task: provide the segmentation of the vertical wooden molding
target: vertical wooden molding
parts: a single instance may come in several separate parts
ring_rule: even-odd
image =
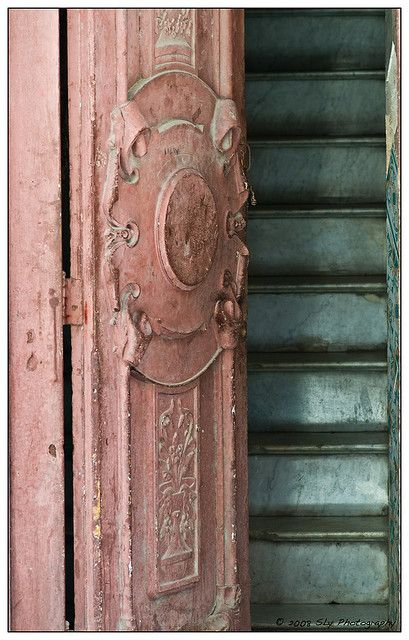
[[[231,386],[224,389],[225,402],[223,406],[232,406],[234,411],[231,416],[226,416],[226,420],[230,419],[230,434],[226,433],[224,437],[229,440],[224,449],[232,452],[233,458],[227,462],[235,469],[235,477],[226,488],[229,502],[231,506],[230,519],[232,524],[236,523],[236,530],[231,532],[234,537],[235,559],[226,570],[232,583],[226,580],[225,584],[240,583],[240,605],[237,609],[237,614],[234,620],[235,630],[250,630],[250,580],[248,570],[248,476],[247,441],[247,402],[246,365],[247,359],[246,342],[240,339],[234,351],[224,351],[223,358],[224,380],[231,380]],[[219,9],[219,93],[225,97],[232,98],[237,106],[241,128],[240,155],[246,140],[246,127],[244,103],[244,9]],[[242,309],[245,324],[247,319],[247,278],[245,274]],[[247,218],[246,203],[242,209],[243,220]],[[245,223],[241,237],[245,239]],[[240,393],[236,394],[236,389],[240,389]]]
[[[139,9],[127,9],[127,41],[128,45],[127,47],[128,69],[128,90],[137,80],[140,73],[140,38],[138,37],[139,29]]]
[[[118,422],[118,486],[119,493],[118,498],[118,510],[117,514],[119,545],[118,570],[119,582],[118,586],[120,615],[118,626],[119,630],[133,630],[135,626],[133,614],[132,593],[132,510],[130,443],[131,434],[130,371],[130,367],[128,363],[122,361],[118,363],[119,369],[119,393],[120,391]]]
[[[74,481],[74,575],[76,630],[97,630],[102,628],[101,550],[101,497],[99,411],[99,369],[96,336],[97,329],[95,276],[95,195],[94,172],[97,157],[95,141],[95,67],[94,10],[69,10],[68,15],[68,62],[71,195],[71,274],[83,282],[84,324],[80,327],[72,327],[73,403]]]
[[[128,93],[128,9],[115,9],[116,23],[116,53],[117,75],[117,103],[120,104],[127,101]]]
[[[139,54],[139,72],[138,74],[139,78],[147,78],[153,74],[153,49],[151,40],[152,40],[151,34],[153,29],[154,13],[154,9],[138,9],[139,18],[138,31],[137,37],[140,39]]]
[[[231,9],[219,9],[220,32],[219,39],[220,43],[219,66],[219,94],[224,97],[229,98],[233,98],[233,77],[234,61],[233,61],[235,42],[232,37],[233,31],[233,19],[235,10]],[[240,61],[237,61],[237,70],[240,70]]]
[[[10,104],[9,133],[9,261],[10,435],[10,626],[13,631],[65,631],[64,534],[63,376],[62,355],[62,295],[60,169],[59,25],[58,9],[10,9],[10,39],[9,60]]]
[[[118,407],[118,443],[117,447],[118,483],[118,494],[117,515],[119,544],[118,567],[119,619],[118,630],[133,630],[135,625],[133,615],[132,592],[132,510],[130,444],[130,419],[131,415],[130,394],[130,364],[121,360],[117,363],[118,369],[118,387],[120,396]],[[117,104],[125,103],[128,96],[128,9],[115,9],[116,30],[117,90]],[[136,32],[132,37],[136,39]]]

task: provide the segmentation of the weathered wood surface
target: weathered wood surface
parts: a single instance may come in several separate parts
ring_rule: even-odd
[[[9,179],[10,195],[9,218],[9,285],[10,477],[10,577],[11,581],[10,616],[10,629],[36,631],[65,630],[64,581],[63,385],[62,364],[62,292],[61,247],[59,71],[59,35],[58,10],[10,10],[10,16],[9,79],[10,83],[9,146]]]
[[[68,10],[68,22],[72,220],[72,276],[84,282],[84,326],[73,328],[74,412],[74,498],[76,629],[104,630],[249,629],[245,360],[243,333],[246,252],[241,215],[236,216],[246,196],[237,144],[243,142],[243,18],[241,10],[120,10]],[[172,445],[183,455],[165,478]],[[181,255],[179,246],[189,236],[195,252]],[[233,280],[223,275],[229,268]]]

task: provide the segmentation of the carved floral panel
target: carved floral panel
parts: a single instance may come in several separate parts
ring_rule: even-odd
[[[198,580],[199,534],[199,431],[198,386],[179,393],[156,392],[156,420],[155,465],[156,472],[154,538],[156,553],[155,579],[153,594],[181,588]]]

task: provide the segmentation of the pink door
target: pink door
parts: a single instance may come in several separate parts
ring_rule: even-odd
[[[75,629],[80,630],[245,630],[249,628],[245,319],[246,276],[248,253],[245,243],[245,206],[248,190],[243,168],[246,147],[243,114],[243,11],[227,9],[67,10],[71,247],[71,278],[66,282],[65,321],[71,324],[73,384]],[[30,299],[30,318],[17,319],[12,333],[19,359],[12,388],[17,403],[30,399],[25,420],[38,419],[36,437],[31,426],[12,425],[12,627],[23,629],[64,629],[61,331],[63,322],[58,189],[59,174],[58,13],[12,11],[11,89],[14,101],[20,96],[17,83],[33,83],[25,63],[35,49],[37,84],[50,101],[45,113],[27,97],[15,103],[16,121],[11,123],[13,162],[20,173],[12,174],[13,214],[18,219],[15,238],[21,237],[30,217],[32,234],[23,257],[12,251],[15,317],[22,313],[22,297]],[[41,179],[48,186],[36,211],[31,207],[34,187],[20,182],[38,179],[37,155],[42,160]],[[28,278],[25,292],[21,277],[28,256],[33,262],[41,311],[34,310],[33,278]],[[29,477],[27,558],[18,548],[27,522],[20,518]],[[36,599],[26,596],[30,589],[42,598],[39,611]],[[29,146],[31,156],[22,161],[21,149]],[[21,390],[22,368],[28,389]],[[43,400],[55,396],[52,406]]]
[[[239,154],[243,144],[242,93],[243,87],[242,14],[236,11],[178,9],[162,10],[70,11],[68,27],[72,196],[72,274],[84,283],[85,325],[74,332],[75,410],[75,515],[76,555],[87,559],[76,566],[76,607],[78,628],[169,630],[183,628],[245,628],[248,624],[246,525],[246,502],[235,495],[246,496],[244,368],[243,345],[244,327],[242,307],[248,254],[242,238],[244,219],[240,210],[248,197]]]
[[[64,492],[62,324],[63,286],[61,258],[60,141],[59,54],[58,48],[59,32],[58,10],[14,10],[9,13],[10,44],[9,53],[9,194],[9,403],[10,509],[9,513],[11,594],[10,601],[10,627],[15,630],[65,630],[64,596]]]

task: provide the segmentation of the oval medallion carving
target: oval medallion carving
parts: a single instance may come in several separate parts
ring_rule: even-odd
[[[165,269],[172,282],[181,288],[188,289],[194,288],[204,280],[212,265],[217,246],[218,230],[217,214],[216,207],[212,193],[204,180],[199,174],[190,170],[181,170],[174,175],[165,189],[164,197],[161,201],[159,214],[160,218],[160,248]]]

